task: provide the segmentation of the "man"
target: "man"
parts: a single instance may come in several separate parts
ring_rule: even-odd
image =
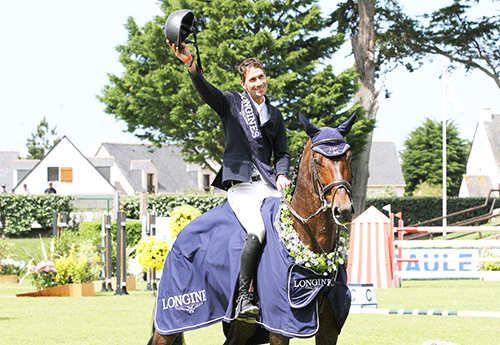
[[[2,184],[2,188],[1,193],[8,193],[8,191],[6,189],[6,185],[4,184]]]
[[[266,95],[267,87],[267,77],[259,60],[251,58],[242,62],[238,69],[244,93],[223,92],[210,84],[198,70],[189,49],[185,43],[181,43],[181,48],[167,41],[176,55],[187,67],[194,86],[201,97],[221,117],[225,138],[225,147],[222,167],[214,181],[213,186],[226,190],[229,204],[248,234],[242,247],[238,292],[238,298],[236,302],[236,319],[254,323],[260,312],[253,295],[249,291],[262,243],[265,237],[265,229],[260,210],[263,200],[270,196],[279,196],[282,189],[291,184],[287,177],[289,167],[289,156],[284,123],[280,110],[271,105]],[[271,155],[273,157],[276,172],[276,176],[271,166]]]
[[[52,181],[49,181],[49,187],[43,192],[46,194],[55,194],[58,192],[53,188],[53,184]]]
[[[27,186],[27,183],[24,183],[23,186],[24,190],[23,188],[22,194],[28,195],[31,194]]]

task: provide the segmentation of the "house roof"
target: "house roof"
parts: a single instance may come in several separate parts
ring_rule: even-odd
[[[136,169],[142,163],[151,161],[158,170],[158,193],[177,193],[198,188],[198,171],[187,171],[188,165],[180,154],[182,147],[171,145],[163,145],[161,148],[154,145],[146,144],[129,144],[103,143],[102,145],[115,160],[117,165],[127,178],[136,191],[142,191],[141,180],[141,170],[131,170]]]
[[[13,182],[14,184],[13,178],[14,162],[18,159],[19,155],[19,151],[0,151],[0,184],[6,184],[6,189],[10,191],[14,187]]]
[[[492,121],[484,121],[484,124],[486,132],[496,164],[500,164],[500,115],[492,115]]]
[[[463,178],[467,188],[469,197],[483,197],[487,196],[492,188],[492,182],[490,176],[486,175],[464,175]]]
[[[63,136],[45,155],[41,160],[19,160],[15,162],[16,168],[18,170],[25,170],[29,172],[20,179],[14,189],[24,183],[24,181],[28,179],[31,174],[36,173],[36,169],[44,164],[49,157],[61,146],[68,145],[73,150],[79,154],[77,155],[73,155],[72,158],[80,158],[81,156],[81,161],[88,163],[88,165],[95,169],[95,172],[100,176],[101,176],[106,185],[110,187],[114,190],[114,188],[111,184],[96,168],[89,159],[84,156],[81,152],[67,137],[68,136]]]
[[[405,183],[396,147],[394,142],[384,141],[373,141],[371,147],[369,166],[369,173],[368,186],[405,186]]]

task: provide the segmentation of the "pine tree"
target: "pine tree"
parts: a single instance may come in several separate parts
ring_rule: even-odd
[[[411,194],[421,185],[425,183],[429,186],[442,187],[443,156],[442,122],[437,122],[427,118],[422,125],[411,132],[408,136],[404,143],[404,149],[402,153],[402,169],[406,185],[406,193]],[[466,164],[470,147],[470,142],[459,138],[457,126],[452,122],[448,121],[446,130],[447,134],[447,196],[458,196],[463,174],[466,172]]]

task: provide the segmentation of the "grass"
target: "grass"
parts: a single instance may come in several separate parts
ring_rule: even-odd
[[[0,284],[0,344],[20,345],[25,344],[71,344],[75,345],[92,344],[146,344],[150,336],[153,306],[155,299],[151,291],[145,291],[145,282],[138,282],[136,291],[132,291],[126,296],[115,296],[113,292],[97,292],[95,297],[72,298],[66,297],[31,297],[16,298],[15,293],[34,291],[32,287],[26,284]],[[422,344],[430,339],[450,342],[461,345],[474,344],[498,344],[498,336],[500,332],[500,320],[495,318],[460,317],[454,316],[375,315],[351,313],[340,335],[338,344]],[[402,288],[376,289],[376,296],[379,308],[500,311],[500,300],[497,295],[500,290],[500,281],[458,280],[438,280],[434,281],[404,281]],[[207,345],[224,343],[221,323],[186,333],[186,343]],[[310,345],[314,344],[314,339],[292,339],[291,344]]]
[[[30,255],[34,257],[37,262],[43,260],[40,238],[17,238],[15,239],[8,239],[7,241],[14,244],[11,251],[14,256],[19,260],[24,260],[27,264],[31,258]],[[43,237],[42,239],[47,252],[50,252],[51,243],[53,239],[48,237]]]

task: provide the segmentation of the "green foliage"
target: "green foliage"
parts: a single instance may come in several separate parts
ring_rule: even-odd
[[[343,35],[337,34],[321,37],[319,33],[330,26],[322,16],[316,0],[277,1],[223,0],[206,1],[196,0],[176,2],[164,0],[160,5],[167,15],[180,8],[190,8],[195,12],[199,32],[197,36],[207,80],[223,91],[242,91],[236,70],[241,61],[249,57],[256,57],[262,61],[268,77],[270,99],[283,111],[286,127],[290,130],[289,141],[292,152],[305,142],[303,136],[295,134],[297,130],[302,131],[297,112],[302,111],[314,123],[335,127],[342,123],[356,110],[361,111],[358,105],[352,106],[352,98],[357,89],[354,67],[335,76],[332,65],[323,65],[344,42]],[[97,99],[106,104],[105,112],[127,123],[128,129],[139,137],[157,144],[168,143],[183,143],[183,153],[188,161],[208,166],[210,161],[221,163],[224,146],[224,139],[219,117],[197,95],[185,68],[165,42],[163,28],[166,17],[158,16],[141,28],[130,17],[125,26],[128,31],[127,43],[116,47],[125,70],[123,76],[109,75],[109,83]],[[373,127],[373,122],[360,117],[349,137],[355,156]]]
[[[485,262],[481,264],[480,269],[480,270],[485,271],[500,271],[500,262]],[[483,257],[490,258],[499,258],[499,256],[494,254],[495,253],[487,252],[483,256]]]
[[[413,225],[428,220],[440,217],[442,216],[442,198],[438,197],[396,197],[392,198],[370,198],[366,200],[366,208],[373,206],[382,211],[382,207],[391,203],[391,210],[393,213],[402,212],[403,219],[406,226]],[[447,213],[450,214],[465,210],[470,208],[484,205],[486,198],[464,198],[452,197],[447,199]],[[482,215],[486,214],[490,210],[493,200],[491,199],[487,205],[483,208],[449,218],[448,224],[450,224]],[[441,221],[425,225],[434,226],[441,225]]]
[[[56,127],[51,129],[45,116],[44,116],[40,122],[37,126],[36,132],[31,134],[31,138],[27,139],[26,145],[28,149],[27,159],[42,159],[48,151],[60,141],[60,138],[56,137],[57,135]]]
[[[406,193],[411,194],[416,190],[417,186],[426,183],[430,186],[442,186],[442,169],[443,165],[442,158],[443,147],[442,132],[442,122],[438,122],[427,118],[422,125],[410,133],[404,143],[404,149],[401,155],[402,161],[402,169],[406,185]],[[470,147],[470,143],[460,138],[458,130],[453,122],[447,122],[447,196],[454,196],[458,195],[463,174],[466,172],[466,164]]]
[[[164,194],[152,195],[147,195],[147,208],[149,213],[153,213],[153,208],[156,215],[162,217],[168,217],[174,208],[183,205],[188,205],[198,209],[202,214],[226,201],[226,195],[193,194],[175,195]],[[139,219],[140,197],[138,196],[129,196],[121,199],[127,218],[135,219]]]
[[[426,182],[424,182],[416,186],[415,190],[412,192],[412,196],[421,197],[439,197],[443,195],[442,192],[442,186],[436,186],[430,185]]]
[[[5,234],[10,235],[19,235],[31,231],[31,226],[34,221],[38,222],[43,228],[48,228],[52,226],[53,214],[53,210],[59,213],[64,212],[70,213],[73,209],[71,202],[75,198],[71,196],[55,194],[29,195],[7,194],[0,194],[0,213],[6,217]]]
[[[500,47],[498,43],[500,36],[500,17],[493,12],[487,13],[480,9],[485,2],[470,0],[456,0],[429,14],[424,14],[418,20],[404,13],[395,1],[379,1],[380,7],[377,8],[378,45],[380,49],[378,53],[379,64],[387,63],[389,71],[398,64],[406,67],[410,72],[423,65],[423,60],[433,55],[441,55],[452,61],[452,67],[463,66],[467,71],[478,69],[493,79],[500,89]]]
[[[61,285],[73,283],[88,283],[98,279],[101,269],[101,268],[97,263],[100,258],[94,246],[92,245],[91,240],[86,240],[78,243],[73,243],[68,252],[65,252],[56,259],[54,265],[56,270],[55,285]]]
[[[73,236],[77,233],[81,239],[90,239],[92,244],[95,246],[100,246],[102,245],[100,233],[101,233],[101,221],[86,221],[81,223],[78,232],[75,232],[71,235],[72,232],[68,231],[63,232],[63,236],[60,238],[64,240],[64,236]],[[126,220],[126,235],[127,247],[130,248],[136,246],[141,239],[142,233],[142,221]],[[116,222],[111,222],[111,251],[112,271],[115,272],[116,268],[116,249],[117,233]],[[72,241],[65,241],[66,245],[71,245]],[[67,251],[68,247],[64,250]]]

